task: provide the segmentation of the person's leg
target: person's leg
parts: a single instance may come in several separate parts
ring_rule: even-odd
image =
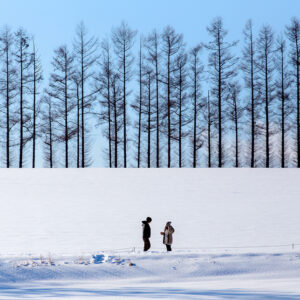
[[[144,239],[144,250],[145,252],[149,250],[151,246],[150,241],[149,239],[145,238]]]
[[[172,245],[166,245],[167,249],[167,251],[172,251],[171,246]]]

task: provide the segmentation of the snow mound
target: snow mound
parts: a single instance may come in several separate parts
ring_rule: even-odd
[[[1,271],[0,282],[15,282],[33,280],[49,280],[60,279],[71,280],[78,279],[82,280],[87,279],[121,279],[134,278],[146,280],[150,279],[158,282],[166,277],[172,281],[198,280],[209,277],[238,276],[254,276],[273,277],[288,276],[290,277],[299,276],[300,272],[300,253],[272,253],[268,254],[264,253],[228,254],[205,254],[198,252],[185,252],[179,251],[171,253],[152,251],[145,253],[139,251],[136,253],[129,252],[118,255],[112,255],[109,253],[101,253],[88,256],[70,257],[49,256],[48,258],[39,257],[33,257],[25,259],[12,258],[0,259]]]

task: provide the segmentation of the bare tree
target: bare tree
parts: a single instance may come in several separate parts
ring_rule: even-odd
[[[137,32],[130,29],[127,23],[123,22],[118,28],[113,29],[112,35],[112,39],[116,55],[117,55],[120,73],[120,77],[122,81],[123,85],[123,138],[123,149],[124,153],[123,157],[124,161],[124,168],[127,168],[127,115],[127,97],[131,94],[127,86],[132,76],[131,70],[134,59],[131,51],[134,44],[134,39]]]
[[[286,43],[282,35],[277,39],[276,46],[277,49],[276,54],[275,66],[279,76],[276,81],[277,97],[280,103],[279,108],[280,121],[279,122],[281,130],[281,167],[284,168],[286,167],[286,147],[287,143],[286,141],[287,131],[288,127],[286,123],[289,116],[290,116],[292,107],[290,105],[290,90],[292,81],[291,80],[290,72],[289,67],[286,60],[286,54],[287,50]]]
[[[257,81],[258,77],[257,72],[258,71],[256,57],[256,45],[255,40],[253,34],[253,27],[252,22],[250,19],[246,24],[244,31],[244,35],[245,45],[243,51],[243,55],[241,64],[241,68],[243,72],[244,76],[245,86],[250,92],[250,101],[247,101],[247,105],[246,108],[249,113],[250,117],[251,126],[251,130],[250,163],[250,167],[253,168],[256,166],[256,157],[255,155],[256,151],[257,135],[258,137],[257,119],[259,118],[259,114],[258,87],[259,85]]]
[[[288,38],[290,42],[291,50],[290,54],[292,67],[293,67],[293,74],[295,78],[296,90],[296,115],[297,131],[297,135],[296,139],[297,143],[297,167],[300,168],[300,20],[297,18],[292,18],[290,26],[286,26],[286,33]]]
[[[138,79],[139,93],[136,97],[135,101],[131,104],[132,109],[138,114],[138,118],[136,126],[138,131],[137,136],[137,168],[141,168],[141,155],[142,133],[142,116],[143,96],[144,74],[144,63],[143,46],[143,42],[141,37],[140,40],[139,52],[138,73]]]
[[[232,82],[234,83],[230,83],[228,87],[229,89],[228,98],[229,96],[229,109],[228,114],[229,118],[233,124],[234,131],[235,147],[235,161],[234,165],[236,169],[240,167],[240,142],[239,137],[241,128],[241,122],[243,115],[244,109],[241,104],[240,94],[241,90],[241,87],[238,82]]]
[[[56,116],[56,114],[51,97],[47,95],[46,95],[42,97],[41,102],[40,102],[42,107],[41,110],[41,131],[43,140],[45,155],[45,159],[46,163],[49,168],[53,168],[55,163],[55,154],[54,143],[56,142],[56,138],[54,130],[54,124]]]
[[[178,120],[174,123],[178,125],[178,130],[175,135],[178,142],[178,166],[180,169],[183,165],[183,159],[184,153],[183,149],[184,145],[184,139],[188,136],[189,132],[186,128],[192,120],[190,116],[190,109],[187,92],[188,90],[187,67],[188,57],[183,48],[182,51],[178,55],[176,59],[176,67],[175,82],[175,86],[177,90],[176,96],[177,100],[176,114],[178,115]]]
[[[4,125],[6,133],[5,150],[6,148],[5,163],[6,167],[10,168],[12,164],[11,157],[11,149],[15,144],[12,140],[11,133],[15,126],[18,122],[18,118],[16,117],[14,113],[16,100],[15,99],[17,92],[17,87],[16,83],[17,79],[15,66],[12,58],[14,42],[14,38],[12,33],[10,29],[6,26],[2,31],[0,37],[0,45],[1,56],[4,62],[1,72],[0,82],[1,92],[5,101],[3,105],[3,108],[5,112],[5,125]]]
[[[76,99],[76,167],[79,168],[80,168],[81,164],[80,163],[81,154],[80,141],[80,133],[81,129],[80,114],[81,109],[80,86],[81,86],[80,79],[80,75],[79,73],[75,71],[72,79],[73,79],[75,87]]]
[[[73,138],[76,133],[76,129],[75,126],[72,126],[70,114],[71,114],[74,108],[74,96],[71,90],[72,89],[71,85],[73,84],[74,68],[73,64],[74,62],[74,56],[71,54],[66,45],[64,45],[55,50],[55,55],[52,62],[54,72],[51,74],[48,92],[49,96],[57,100],[55,103],[58,115],[55,121],[57,122],[59,126],[58,128],[59,132],[58,134],[59,140],[63,142],[65,147],[65,168],[69,168],[69,141]]]
[[[168,163],[167,165],[169,169],[171,166],[171,142],[173,134],[174,129],[172,126],[172,117],[174,109],[174,105],[175,101],[174,101],[172,93],[172,89],[174,84],[174,73],[176,68],[175,63],[176,54],[180,51],[183,46],[183,36],[175,32],[174,28],[167,26],[164,30],[162,34],[162,52],[164,56],[165,69],[165,73],[162,80],[166,87],[166,96],[165,94],[166,104],[167,129],[168,151]]]
[[[270,137],[272,133],[270,129],[270,120],[272,113],[270,109],[271,104],[274,97],[273,91],[274,89],[273,75],[274,67],[273,59],[274,47],[273,49],[274,43],[273,32],[270,26],[266,25],[261,28],[258,39],[257,43],[258,49],[258,60],[260,75],[260,80],[261,80],[264,92],[262,98],[264,102],[265,110],[265,144],[266,142],[265,151],[265,167],[268,168],[270,167],[271,152],[270,145]]]
[[[32,113],[32,119],[33,123],[32,132],[32,168],[35,168],[36,164],[36,145],[37,135],[36,131],[37,127],[37,105],[38,86],[40,82],[41,82],[43,78],[42,73],[42,69],[40,60],[35,44],[34,39],[32,39],[32,49],[31,58],[33,70],[32,71],[32,85],[33,83],[32,92],[33,96]]]
[[[89,83],[89,79],[94,75],[93,67],[98,58],[97,51],[98,42],[96,38],[92,37],[88,37],[88,32],[83,22],[78,25],[76,32],[76,37],[74,43],[74,49],[78,64],[79,64],[79,69],[81,88],[81,167],[85,168],[87,164],[87,160],[86,155],[87,155],[86,144],[86,135],[87,129],[85,125],[86,111],[90,107],[92,102],[94,99],[94,93],[88,93],[87,90],[88,90],[87,85]]]
[[[223,152],[223,133],[224,129],[223,118],[223,113],[224,105],[223,101],[225,97],[227,83],[234,77],[236,73],[235,66],[237,62],[237,58],[231,54],[231,49],[238,43],[235,41],[230,43],[225,41],[225,39],[227,32],[224,28],[223,22],[221,18],[216,18],[210,25],[207,29],[208,32],[212,38],[212,41],[207,44],[206,47],[209,51],[209,70],[211,81],[212,89],[211,87],[212,94],[217,100],[216,104],[218,108],[218,167],[220,168],[224,165]]]
[[[113,119],[112,126],[112,133],[113,131],[112,137],[113,145],[112,143],[113,148],[114,158],[113,163],[115,168],[119,168],[119,145],[122,141],[122,140],[119,133],[123,128],[123,124],[124,124],[122,119],[124,114],[123,113],[124,106],[123,105],[123,99],[121,91],[122,91],[121,82],[119,78],[119,75],[113,72],[112,77],[112,115]]]
[[[27,101],[25,97],[28,93],[30,89],[28,85],[30,82],[30,68],[32,63],[31,56],[29,49],[29,38],[27,34],[24,29],[20,28],[15,34],[15,43],[16,49],[15,54],[16,62],[18,66],[18,75],[19,99],[19,124],[20,128],[19,141],[19,168],[23,168],[24,158],[24,148],[27,142],[31,140],[30,128],[28,128],[29,121],[31,120],[31,116],[26,108],[27,108]],[[23,134],[25,129],[25,135]]]
[[[148,37],[146,41],[147,54],[148,61],[150,65],[154,69],[155,83],[155,90],[156,106],[155,110],[156,114],[156,121],[155,119],[156,126],[155,131],[156,129],[156,167],[160,169],[160,130],[161,114],[160,91],[160,73],[159,66],[161,55],[159,48],[160,37],[158,33],[154,30]]]
[[[206,108],[206,113],[204,114],[204,118],[207,124],[207,167],[210,168],[213,166],[212,161],[212,139],[213,135],[212,128],[214,124],[215,114],[213,109],[211,105],[210,92],[211,91],[208,91],[205,108]]]
[[[197,154],[202,145],[199,135],[199,130],[200,126],[199,121],[199,113],[202,107],[200,99],[201,99],[201,88],[200,83],[202,79],[202,74],[204,70],[204,67],[199,58],[202,47],[200,44],[190,50],[190,64],[191,74],[190,76],[192,92],[192,97],[193,103],[192,107],[193,111],[193,147],[192,145],[193,153],[193,168],[196,168],[198,164]]]
[[[138,118],[136,126],[138,130],[137,139],[138,139],[137,150],[137,167],[140,168],[143,164],[143,157],[145,156],[146,165],[149,169],[152,165],[152,154],[153,152],[152,133],[155,128],[156,131],[156,123],[154,118],[156,106],[153,102],[153,98],[154,91],[153,82],[155,78],[154,70],[152,64],[146,65],[145,62],[145,57],[142,52],[142,44],[140,44],[139,59],[139,70],[138,75],[139,93],[137,97],[135,102],[133,102],[131,106],[136,113],[138,114]],[[145,155],[143,155],[143,145],[145,145]],[[145,136],[145,140],[143,144],[143,136]]]
[[[147,96],[145,99],[145,108],[142,110],[144,111],[146,116],[147,116],[145,127],[147,134],[147,167],[151,169],[151,151],[152,153],[151,133],[154,127],[153,124],[153,116],[154,112],[152,108],[153,107],[152,100],[153,96],[152,85],[154,77],[153,71],[150,67],[146,70],[145,83]]]
[[[112,112],[111,89],[111,84],[113,71],[112,70],[113,66],[112,65],[111,51],[109,42],[107,39],[102,41],[101,46],[102,52],[100,64],[100,70],[99,74],[96,79],[98,83],[97,88],[100,92],[102,98],[100,102],[101,109],[100,116],[100,123],[104,125],[104,134],[108,142],[108,164],[111,169],[113,164],[112,153]]]

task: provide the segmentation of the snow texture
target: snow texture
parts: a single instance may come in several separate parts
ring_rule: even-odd
[[[235,170],[231,169],[217,170],[198,169],[170,170],[114,170],[98,169],[76,170],[40,170],[0,170],[1,209],[0,214],[0,299],[99,299],[208,299],[300,299],[300,228],[299,173],[297,169],[281,170],[249,169]],[[149,253],[142,253],[141,219],[152,216],[152,247]],[[160,234],[166,221],[171,221],[175,228],[173,253],[166,253]]]

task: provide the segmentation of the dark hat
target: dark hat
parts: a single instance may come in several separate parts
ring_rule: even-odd
[[[148,223],[152,221],[152,218],[151,217],[147,217],[146,221],[148,222]]]

